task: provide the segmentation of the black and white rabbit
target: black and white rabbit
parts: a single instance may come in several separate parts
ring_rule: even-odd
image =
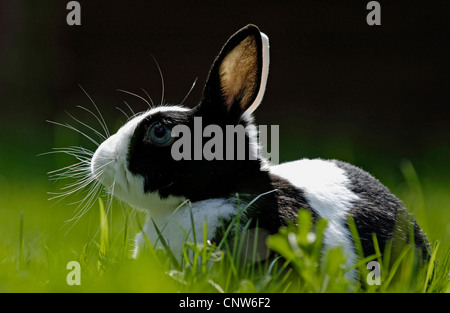
[[[248,25],[230,37],[215,60],[209,73],[200,103],[193,108],[175,105],[155,107],[134,117],[100,145],[91,160],[91,175],[99,181],[119,199],[128,203],[135,208],[146,211],[147,219],[143,229],[147,238],[153,243],[158,241],[158,234],[154,226],[156,224],[173,253],[180,256],[182,247],[187,238],[195,231],[197,241],[203,241],[203,228],[206,221],[207,240],[216,241],[221,234],[222,225],[238,214],[239,207],[261,195],[243,214],[244,219],[251,219],[251,227],[259,227],[259,235],[264,251],[264,237],[277,231],[289,222],[295,222],[299,208],[309,210],[314,218],[326,218],[328,222],[324,237],[324,249],[341,246],[350,266],[357,258],[354,242],[348,226],[348,216],[352,217],[359,232],[364,254],[369,255],[375,252],[372,234],[376,235],[382,252],[386,242],[395,234],[406,241],[412,226],[415,245],[427,254],[428,244],[423,233],[401,202],[385,187],[369,174],[354,166],[337,160],[304,159],[273,166],[258,153],[256,128],[252,120],[252,114],[261,102],[265,90],[269,67],[269,38],[253,25]],[[176,139],[172,131],[176,125],[187,125],[194,133],[194,119],[202,117],[202,129],[210,125],[243,125],[246,130],[246,158],[242,160],[184,160],[174,160],[171,148]],[[144,236],[141,232],[136,238],[135,257],[145,244]]]

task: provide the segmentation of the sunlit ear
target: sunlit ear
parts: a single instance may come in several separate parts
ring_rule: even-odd
[[[253,99],[258,87],[258,70],[257,45],[254,36],[250,36],[245,39],[229,53],[225,57],[220,66],[221,86],[226,106],[229,110],[231,106],[238,100],[242,110],[245,110]]]
[[[267,36],[260,32],[256,26],[252,25],[248,25],[233,35],[224,46],[215,61],[212,67],[205,87],[203,100],[201,106],[221,112],[231,112],[235,114],[241,115],[245,112],[251,113],[255,110],[262,100],[268,75],[269,59],[269,46]]]

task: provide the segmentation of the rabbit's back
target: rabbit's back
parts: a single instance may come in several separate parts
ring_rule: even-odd
[[[373,238],[373,234],[375,234],[382,253],[388,240],[394,239],[396,243],[407,242],[409,233],[414,230],[414,241],[417,247],[421,249],[424,257],[427,253],[428,244],[423,233],[412,216],[404,206],[402,202],[374,177],[365,171],[353,165],[337,160],[309,159],[300,160],[276,165],[270,168],[271,173],[284,178],[296,187],[300,189],[311,210],[319,216],[328,220],[328,225],[324,240],[325,246],[329,248],[338,246],[342,246],[351,263],[356,257],[354,244],[348,223],[350,217],[354,222],[359,234],[364,254],[367,256],[375,253]]]

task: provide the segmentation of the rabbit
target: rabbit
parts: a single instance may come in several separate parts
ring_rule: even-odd
[[[336,247],[341,247],[349,267],[357,262],[358,256],[347,218],[352,218],[357,228],[365,257],[376,252],[372,237],[375,233],[381,252],[394,234],[406,242],[412,226],[414,233],[414,243],[425,256],[428,252],[429,245],[423,232],[401,201],[376,179],[362,169],[338,160],[305,159],[274,165],[260,155],[257,140],[257,132],[252,115],[262,101],[269,72],[269,39],[257,26],[250,24],[233,34],[220,51],[209,72],[199,104],[192,108],[179,105],[160,105],[133,117],[114,134],[101,143],[93,155],[90,166],[92,176],[116,197],[135,208],[146,212],[146,221],[135,240],[136,246],[132,256],[137,257],[145,246],[147,238],[152,244],[161,245],[160,235],[176,257],[181,257],[183,244],[195,234],[196,241],[210,240],[217,243],[223,234],[223,226],[234,218],[244,206],[241,225],[249,221],[249,234],[251,241],[258,240],[258,260],[265,260],[271,253],[265,242],[266,238],[288,224],[295,223],[300,209],[309,210],[314,220],[325,218],[328,223],[324,235],[324,251]],[[245,129],[245,148],[248,153],[244,159],[173,159],[173,148],[181,133],[175,130],[181,125],[194,132],[197,118],[201,118],[203,130],[209,125],[217,125],[223,128],[227,125],[242,125]]]

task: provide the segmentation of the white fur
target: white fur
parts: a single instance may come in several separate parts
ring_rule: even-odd
[[[155,194],[144,193],[144,178],[140,175],[134,175],[128,170],[127,157],[129,144],[132,136],[138,124],[147,117],[158,112],[171,111],[178,111],[183,112],[189,109],[179,106],[162,106],[150,110],[142,114],[135,117],[120,128],[115,134],[111,136],[100,145],[95,152],[91,162],[91,172],[109,191],[114,192],[115,197],[128,203],[136,208],[145,210],[150,212],[154,210],[162,210],[168,207],[176,207],[185,200],[183,197],[172,197],[162,200]]]
[[[261,148],[258,141],[258,133],[256,127],[253,123],[253,119],[252,114],[255,111],[262,101],[265,91],[268,77],[270,60],[269,49],[269,40],[268,36],[260,32],[262,41],[262,69],[260,87],[257,95],[253,103],[249,107],[243,114],[241,118],[246,121],[249,125],[245,128],[249,138],[250,155],[250,159],[255,159],[260,156]],[[267,160],[261,157],[261,161],[263,164],[265,169],[268,164]]]
[[[148,215],[143,230],[148,239],[154,248],[162,247],[162,243],[158,238],[158,234],[153,223],[155,223],[158,229],[167,242],[168,245],[174,256],[180,260],[182,256],[182,248],[188,237],[192,242],[194,235],[194,231],[197,242],[203,242],[204,238],[204,224],[206,221],[206,239],[211,240],[215,234],[216,229],[221,227],[221,220],[225,220],[234,217],[238,212],[235,199],[226,199],[220,198],[218,199],[211,199],[185,204],[175,209],[168,209],[160,210],[157,214],[154,212]],[[137,257],[141,251],[145,246],[146,239],[144,238],[144,234],[140,233],[136,236],[135,247],[133,257]],[[191,224],[193,219],[194,225]]]
[[[162,216],[166,213],[170,215],[186,198],[170,196],[165,199],[161,199],[156,193],[144,193],[144,178],[140,175],[135,175],[128,170],[127,153],[131,138],[138,124],[147,117],[158,112],[169,111],[185,111],[189,109],[176,106],[163,106],[155,108],[135,117],[120,128],[117,132],[102,143],[97,149],[91,161],[91,172],[115,197],[128,203],[134,208],[144,210],[153,216]],[[149,219],[144,226],[144,230],[149,230],[152,224]],[[137,238],[137,242],[142,242],[143,238],[142,234],[138,234]],[[147,236],[152,239],[154,238],[152,233]],[[135,254],[138,254],[136,249]]]
[[[249,114],[245,114],[245,111],[241,118],[243,120],[247,123],[247,126],[245,127],[245,131],[249,139],[249,159],[252,160],[257,160],[260,155],[260,149],[261,151],[260,144],[258,138],[258,132],[257,128],[253,122],[253,117]],[[263,159],[264,163],[267,160]]]
[[[260,87],[257,95],[253,103],[249,107],[246,111],[247,114],[250,114],[255,111],[262,101],[265,91],[268,77],[269,69],[270,58],[269,53],[269,40],[268,36],[260,32],[262,41],[262,67]]]
[[[313,209],[322,217],[328,221],[328,225],[324,235],[324,242],[326,249],[337,247],[342,247],[344,254],[347,258],[347,266],[353,265],[357,257],[354,251],[350,233],[348,229],[345,225],[346,221],[346,217],[352,205],[352,201],[359,200],[358,196],[348,189],[349,180],[345,175],[345,171],[329,161],[318,159],[303,159],[301,160],[285,163],[271,167],[270,171],[275,174],[284,178],[294,185],[302,189],[306,199]]]

